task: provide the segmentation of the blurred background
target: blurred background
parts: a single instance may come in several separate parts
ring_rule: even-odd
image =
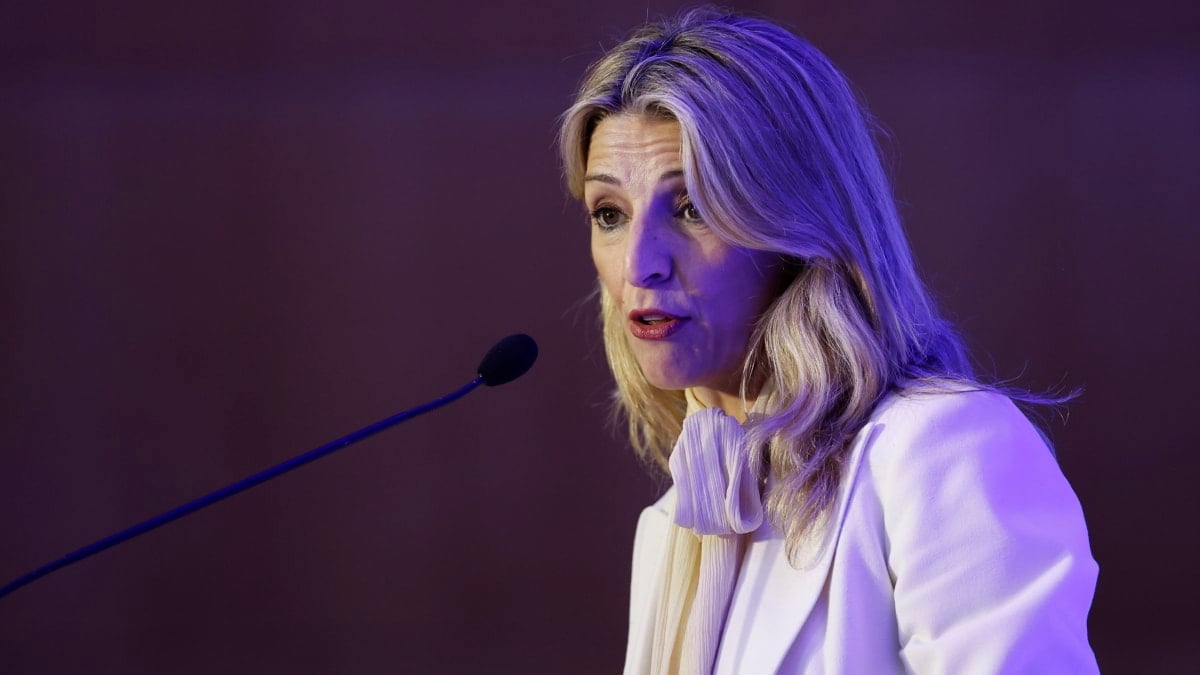
[[[606,423],[610,385],[594,314],[586,222],[561,185],[554,145],[555,124],[587,64],[645,18],[673,12],[683,3],[612,0],[602,3],[212,2],[134,3],[4,3],[0,31],[0,583],[100,537],[378,419],[461,386],[494,340],[517,331],[535,336],[543,356],[525,379],[469,398],[70,568],[0,600],[0,671],[7,673],[615,673],[623,661],[632,527],[641,508],[663,490]],[[913,244],[926,279],[966,333],[984,371],[1035,388],[1082,385],[1087,393],[1049,426],[1063,468],[1085,507],[1100,573],[1090,638],[1105,672],[1182,673],[1198,662],[1195,421],[1197,379],[1200,113],[1199,13],[1190,2],[732,2],[795,27],[842,66],[889,134],[887,151]]]

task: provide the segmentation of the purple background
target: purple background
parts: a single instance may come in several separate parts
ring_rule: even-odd
[[[648,13],[645,2],[534,3],[206,2],[186,8],[145,0],[129,3],[6,3],[0,32],[0,582],[95,539],[387,415],[460,386],[494,339],[521,330],[538,338],[543,357],[527,377],[502,389],[483,389],[457,404],[44,579],[0,601],[0,671],[18,673],[614,673],[623,659],[628,563],[636,513],[660,490],[605,421],[608,380],[590,298],[593,282],[582,210],[564,195],[553,146],[556,119],[587,63]],[[1195,434],[1200,126],[1197,12],[1187,3],[1023,2],[990,7],[940,2],[736,2],[794,25],[843,67],[892,136],[891,160],[912,241],[927,279],[964,330],[986,371],[1033,386],[1084,385],[1067,425],[1051,424],[1063,468],[1083,502],[1101,572],[1090,637],[1106,672],[1182,672],[1198,662]],[[652,2],[651,17],[678,5]]]

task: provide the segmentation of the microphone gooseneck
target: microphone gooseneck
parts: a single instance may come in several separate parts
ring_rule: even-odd
[[[108,536],[29,572],[0,587],[0,598],[59,569],[79,561],[229,497],[325,456],[414,417],[441,407],[462,397],[482,384],[494,386],[512,381],[527,372],[537,357],[537,346],[533,339],[523,334],[516,334],[503,339],[491,348],[479,366],[476,377],[456,391],[421,405],[396,414],[264,470],[121,531]]]

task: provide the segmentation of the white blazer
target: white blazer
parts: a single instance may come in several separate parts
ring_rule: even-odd
[[[1099,672],[1087,638],[1086,622],[1097,575],[1079,502],[1037,431],[1007,398],[986,391],[888,396],[854,440],[825,539],[805,546],[800,569],[789,565],[781,536],[769,523],[751,534],[725,624],[714,670],[718,674],[1022,673],[1082,674]],[[674,488],[640,515],[634,546],[629,638],[625,674],[648,672],[664,549],[674,504]]]

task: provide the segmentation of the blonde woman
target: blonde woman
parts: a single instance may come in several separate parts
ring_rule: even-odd
[[[1039,397],[983,384],[972,373],[962,343],[919,280],[865,116],[840,72],[812,46],[772,22],[702,8],[641,29],[592,65],[559,135],[567,183],[588,211],[608,357],[633,446],[651,465],[671,475],[672,488],[643,514],[636,529],[626,673],[1084,673],[1097,671],[1085,628],[1097,573],[1079,504],[1041,435],[1012,402],[1039,404]]]

